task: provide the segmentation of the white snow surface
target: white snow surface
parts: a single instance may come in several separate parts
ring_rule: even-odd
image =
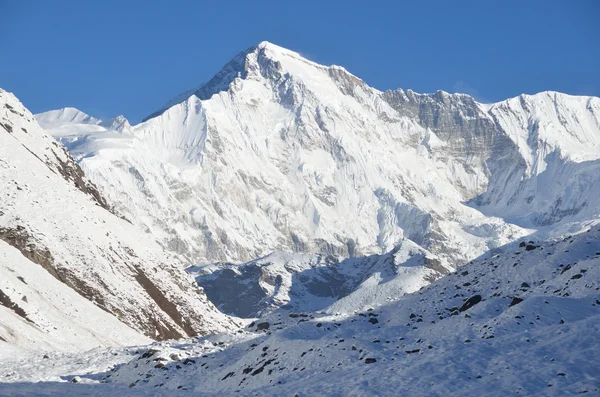
[[[0,301],[5,297],[0,308],[0,344],[4,350],[6,343],[31,349],[85,350],[94,347],[138,343],[153,339],[176,338],[237,328],[234,320],[218,312],[183,269],[181,260],[163,250],[152,237],[113,213],[90,183],[83,176],[65,149],[42,131],[32,114],[10,93],[0,90],[0,185],[2,189],[0,204],[0,253]],[[88,120],[71,112],[69,116],[81,120]]]
[[[363,311],[317,314],[279,311],[257,321],[241,333],[218,335],[184,341],[156,343],[147,347],[90,351],[84,358],[58,353],[45,360],[39,355],[0,363],[0,379],[10,383],[0,384],[0,395],[83,395],[96,396],[110,394],[139,395],[171,395],[334,396],[395,395],[426,396],[436,395],[531,396],[599,395],[600,390],[600,301],[600,222],[580,234],[545,241],[533,240],[510,244],[473,261],[421,290]],[[269,322],[269,328],[260,330],[262,322]],[[76,375],[78,384],[69,383]],[[28,383],[43,378],[41,383]]]
[[[150,339],[141,335],[95,305],[55,278],[40,266],[28,260],[15,248],[0,240],[0,291],[27,314],[25,319],[6,306],[0,305],[0,360],[18,355],[28,350],[40,352],[49,351],[84,351],[96,347],[150,343]]]

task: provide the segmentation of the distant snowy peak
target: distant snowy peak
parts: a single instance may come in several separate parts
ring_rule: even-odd
[[[336,65],[326,66],[316,63],[305,58],[298,53],[276,45],[267,41],[263,41],[257,45],[249,48],[239,53],[230,61],[212,78],[207,82],[195,89],[189,90],[179,95],[170,101],[160,110],[151,114],[142,121],[146,121],[160,115],[171,107],[184,102],[193,95],[202,100],[207,100],[217,93],[229,90],[237,79],[267,79],[274,83],[282,83],[283,80],[292,78],[298,81],[302,81],[308,84],[315,82],[324,83],[323,78],[328,76],[345,84],[349,81],[356,83],[364,84],[360,79],[348,72],[345,68]]]
[[[530,165],[535,165],[536,157],[540,158],[557,149],[564,155],[577,162],[600,159],[600,97],[574,96],[551,91],[547,91],[532,95],[523,95],[490,105],[488,112],[507,134],[518,146],[522,154]],[[543,172],[544,168],[539,168],[534,171]]]
[[[75,130],[81,132],[94,132],[113,131],[130,133],[131,129],[131,125],[125,117],[121,115],[111,119],[106,120],[102,120],[89,115],[73,107],[67,107],[61,109],[44,112],[35,115],[37,122],[45,129],[51,131],[54,136],[58,135],[65,130],[72,132]]]
[[[96,125],[101,123],[101,120],[93,117],[73,107],[66,107],[61,109],[48,111],[35,115],[37,121],[44,127],[48,125],[54,125],[60,123],[92,124]]]
[[[128,120],[124,116],[120,115],[112,119],[100,122],[99,125],[105,128],[110,131],[127,132],[131,132],[131,126]]]

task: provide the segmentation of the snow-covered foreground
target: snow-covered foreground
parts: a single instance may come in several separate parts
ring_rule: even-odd
[[[280,309],[250,324],[243,332],[122,349],[98,350],[81,355],[38,355],[0,363],[0,379],[9,383],[0,385],[0,395],[105,395],[119,393],[133,395],[236,395],[301,396],[324,395],[338,396],[395,395],[425,396],[438,395],[477,395],[496,396],[517,395],[562,396],[583,393],[600,395],[600,226],[596,224],[580,234],[546,242],[529,241],[511,244],[477,259],[419,291],[365,311],[333,314],[294,313]],[[75,375],[77,383],[70,383]]]

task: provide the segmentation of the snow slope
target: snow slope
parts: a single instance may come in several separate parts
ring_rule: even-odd
[[[141,335],[55,278],[39,265],[28,260],[15,248],[0,240],[0,327],[0,359],[22,354],[28,350],[36,350],[40,356],[46,351],[83,351],[91,348],[148,343],[150,339]]]
[[[590,219],[598,216],[600,189],[600,117],[600,99],[593,97],[576,97],[554,92],[545,92],[534,96],[525,95],[492,105],[488,112],[518,147],[525,164],[518,172],[472,201],[486,214],[495,216],[502,214],[503,218],[520,225],[535,227],[553,225],[562,220],[572,221]]]
[[[41,359],[34,360],[31,369],[12,372],[7,378],[22,383],[0,384],[0,395],[44,395],[51,393],[97,395],[104,393],[126,393],[132,395],[193,395],[197,396],[230,395],[277,396],[285,395],[396,396],[399,390],[410,396],[450,395],[478,395],[493,396],[520,395],[559,396],[580,394],[597,395],[600,391],[600,300],[600,223],[579,234],[546,241],[528,240],[507,245],[477,259],[419,291],[370,309],[336,314],[310,314],[279,311],[257,321],[242,333],[217,335],[185,341],[157,343],[147,348],[119,349],[113,359],[101,350],[94,352],[74,370],[73,357],[65,355],[54,358],[52,369],[38,368]],[[47,382],[39,384],[23,383],[44,373],[54,373]],[[6,368],[19,368],[10,362],[1,364]],[[79,384],[67,383],[77,374]]]
[[[7,275],[0,282],[1,296],[7,297],[2,303],[0,337],[6,342],[20,346],[43,349],[49,346],[59,348],[60,342],[70,341],[60,349],[87,348],[112,344],[135,343],[152,339],[178,338],[236,328],[234,320],[217,311],[182,268],[182,262],[175,256],[166,254],[152,238],[115,213],[62,146],[43,132],[34,118],[12,94],[0,89],[0,184],[2,191],[0,208],[0,273]]]

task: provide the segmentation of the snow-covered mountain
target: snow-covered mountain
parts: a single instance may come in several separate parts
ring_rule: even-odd
[[[600,99],[547,92],[514,98],[494,104],[480,104],[468,95],[375,90],[341,67],[320,65],[265,41],[237,55],[208,82],[177,97],[134,127],[122,116],[103,121],[71,107],[32,116],[12,94],[0,92],[0,395],[154,395],[179,393],[197,395],[397,395],[399,390],[408,395],[563,395],[599,392],[600,327]]]
[[[37,356],[0,362],[0,372],[5,380],[16,384],[0,384],[0,395],[58,394],[63,395],[189,395],[200,396],[245,395],[259,396],[366,395],[390,396],[405,395],[561,396],[578,394],[597,395],[600,391],[600,299],[600,224],[596,223],[584,232],[541,242],[535,236],[507,245],[476,259],[459,270],[412,294],[362,310],[333,313],[304,313],[281,308],[249,325],[245,331],[180,341],[156,343],[151,346],[92,351],[82,357],[54,354],[45,359]],[[25,383],[39,380],[42,375],[45,383]]]
[[[163,251],[159,245],[112,208],[63,147],[41,129],[31,113],[10,93],[0,90],[0,182],[2,198],[0,202],[0,347],[3,353],[15,346],[40,350],[82,350],[100,346],[141,343],[151,340],[186,337],[237,328],[234,320],[218,312],[183,269],[182,260]],[[62,112],[69,120],[96,125],[94,120],[73,112]]]
[[[220,261],[243,262],[281,250],[348,257],[387,253],[405,238],[454,266],[536,230],[551,235],[554,230],[578,229],[577,223],[600,216],[600,98],[577,97],[551,92],[522,96],[492,105],[480,104],[467,95],[440,92],[426,96],[403,90],[380,92],[339,66],[321,66],[272,43],[264,42],[239,54],[206,84],[177,98],[138,126],[118,127],[69,110],[46,113],[36,116],[45,129],[64,144],[113,207],[157,239],[163,247],[186,258],[192,266]]]

